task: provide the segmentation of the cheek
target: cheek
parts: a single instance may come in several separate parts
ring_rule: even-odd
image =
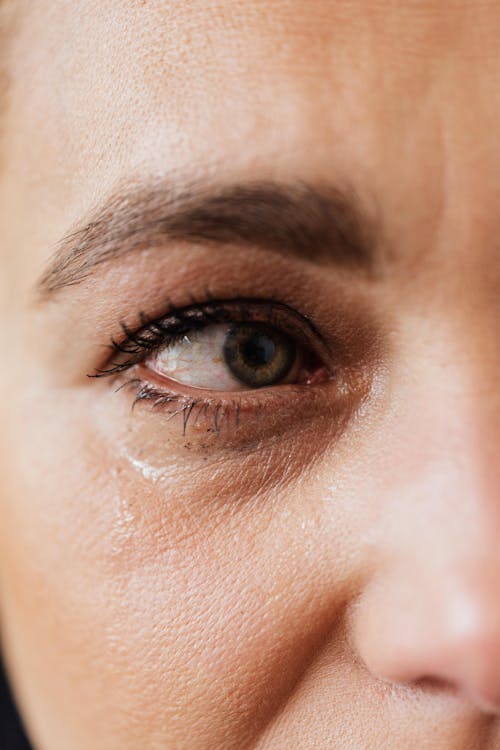
[[[264,724],[297,680],[328,623],[321,613],[322,587],[329,590],[325,606],[330,612],[343,602],[346,576],[338,555],[335,571],[329,568],[328,581],[321,577],[320,553],[304,543],[304,525],[311,522],[317,497],[295,478],[283,487],[274,468],[285,463],[283,448],[268,452],[265,470],[261,453],[224,460],[191,455],[186,447],[160,451],[157,432],[147,432],[144,425],[113,431],[116,416],[100,402],[60,395],[52,403],[48,397],[16,424],[30,424],[30,433],[13,430],[8,500],[3,506],[6,533],[2,539],[2,615],[6,646],[29,723],[50,748],[89,748],[99,737],[100,748],[155,746],[190,737],[190,747],[218,746],[238,746]]]

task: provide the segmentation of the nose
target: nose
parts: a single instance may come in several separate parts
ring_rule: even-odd
[[[375,678],[420,690],[428,686],[453,692],[483,711],[500,715],[500,469],[495,457],[498,452],[500,429],[499,410],[490,403],[488,410],[469,399],[467,410],[463,408],[464,401],[451,400],[443,392],[427,411],[421,404],[401,418],[401,433],[406,439],[386,447],[394,454],[376,502],[381,518],[374,518],[374,529],[370,536],[373,565],[370,578],[353,614],[354,639],[359,655]]]
[[[401,569],[394,577],[384,576],[374,581],[366,592],[358,617],[357,637],[359,650],[366,665],[377,678],[393,683],[410,685],[420,688],[431,685],[452,690],[474,704],[483,712],[500,714],[500,570],[498,562],[484,560],[482,564],[478,564],[475,576],[464,570],[435,570],[435,574],[417,577],[408,569],[406,576]]]

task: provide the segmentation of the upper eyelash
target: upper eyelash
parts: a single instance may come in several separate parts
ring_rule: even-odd
[[[310,333],[324,343],[323,338],[312,322],[306,317],[285,303],[272,300],[234,298],[226,300],[212,300],[198,303],[194,301],[191,305],[179,309],[170,303],[166,312],[159,318],[151,320],[143,313],[138,314],[142,325],[136,330],[132,330],[123,320],[119,322],[124,335],[121,342],[112,337],[110,347],[112,353],[109,366],[97,369],[89,377],[99,378],[122,373],[143,360],[147,354],[152,353],[162,347],[174,343],[184,336],[196,330],[201,330],[213,324],[234,322],[236,309],[242,320],[247,319],[257,308],[265,313],[267,324],[276,324],[276,317],[281,313],[290,316],[309,329]],[[122,361],[114,361],[121,356],[129,357]],[[233,313],[230,308],[236,308]]]

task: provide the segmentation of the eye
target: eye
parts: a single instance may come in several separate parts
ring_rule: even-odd
[[[259,298],[231,298],[196,301],[194,295],[184,293],[191,303],[181,308],[169,303],[161,317],[151,318],[139,311],[132,326],[123,321],[119,323],[123,335],[118,340],[112,337],[110,350],[100,366],[89,377],[98,378],[109,377],[114,386],[113,391],[133,394],[132,407],[140,403],[151,407],[151,412],[166,415],[166,424],[178,416],[185,436],[189,424],[193,429],[193,440],[200,438],[199,446],[204,450],[210,437],[224,435],[227,447],[248,445],[263,438],[286,434],[299,421],[330,413],[332,418],[326,421],[334,431],[343,429],[347,417],[368,391],[371,371],[366,367],[362,358],[354,361],[348,344],[352,339],[351,329],[341,330],[342,317],[336,318],[337,330],[325,336],[312,319],[285,302]],[[369,343],[362,349],[369,351]]]
[[[180,309],[172,307],[161,319],[148,320],[142,312],[139,316],[142,326],[136,332],[121,322],[125,338],[120,343],[112,339],[112,358],[104,369],[98,369],[93,377],[116,376],[133,368],[136,376],[126,382],[137,389],[135,403],[146,398],[156,404],[169,403],[180,399],[185,406],[191,396],[197,402],[215,403],[208,391],[227,394],[265,389],[284,384],[317,385],[333,379],[333,365],[336,360],[311,321],[286,304],[270,300],[248,299],[234,299],[198,303]]]
[[[171,304],[161,317],[150,319],[141,311],[133,328],[124,322],[119,323],[124,336],[119,340],[111,339],[111,354],[90,377],[111,377],[117,391],[133,392],[133,406],[147,402],[153,411],[166,414],[168,420],[180,416],[184,436],[188,423],[193,425],[196,434],[221,436],[222,423],[226,426],[224,433],[230,445],[239,445],[277,434],[278,419],[283,434],[299,420],[325,413],[324,409],[334,409],[332,425],[340,426],[339,412],[352,410],[354,402],[364,393],[364,370],[358,375],[350,366],[343,337],[339,335],[326,338],[311,319],[286,303],[270,299],[248,298],[233,298],[196,302],[179,308]],[[266,413],[274,413],[273,419],[265,420]]]
[[[312,358],[285,332],[261,322],[244,322],[227,325],[210,325],[203,329],[183,336],[180,340],[161,349],[145,361],[145,365],[162,377],[180,384],[196,388],[223,391],[233,391],[262,388],[288,382],[295,382],[305,375],[306,362]]]

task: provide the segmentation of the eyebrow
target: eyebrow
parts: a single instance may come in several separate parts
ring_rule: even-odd
[[[290,184],[271,181],[256,181],[216,186],[197,183],[180,190],[163,183],[117,192],[60,241],[52,258],[36,286],[42,298],[51,297],[60,289],[82,283],[102,266],[127,254],[176,241],[198,244],[223,246],[232,245],[257,247],[319,263],[324,263],[347,267],[365,273],[372,271],[375,263],[375,228],[373,218],[363,209],[355,193],[327,185],[316,186],[301,182]]]

